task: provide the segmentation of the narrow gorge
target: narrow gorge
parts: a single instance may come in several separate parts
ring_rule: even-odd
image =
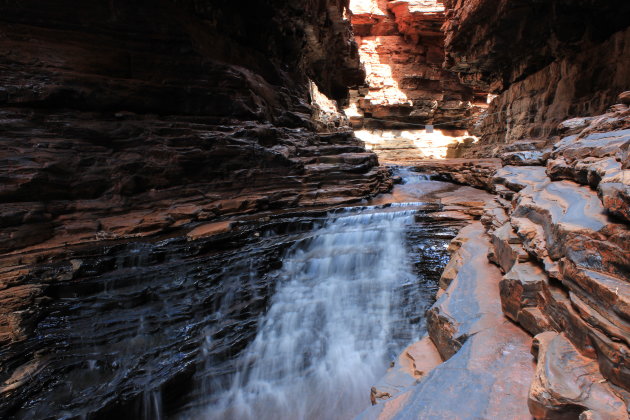
[[[531,419],[621,420],[630,418],[630,8],[628,0],[259,0],[55,1],[0,1],[0,419],[280,420]]]

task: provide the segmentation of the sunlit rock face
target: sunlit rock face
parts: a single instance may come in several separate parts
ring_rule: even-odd
[[[483,139],[469,156],[488,156],[496,153],[498,145],[521,139],[537,139],[556,135],[555,128],[559,122],[570,117],[600,114],[612,103],[619,92],[630,89],[627,58],[630,53],[630,32],[629,28],[630,3],[622,0],[607,1],[591,0],[576,2],[558,0],[528,4],[504,0],[446,0],[445,45],[446,54],[445,68],[458,74],[461,81],[469,86],[499,94],[488,110],[488,117],[483,119],[476,132]]]
[[[399,127],[407,123],[430,124],[457,121],[447,125],[452,128],[464,128],[471,125],[472,117],[478,114],[485,105],[486,95],[481,91],[476,91],[459,83],[454,75],[441,69],[444,57],[442,24],[445,18],[443,4],[439,1],[352,0],[350,4],[352,24],[359,49],[360,59],[366,71],[366,85],[350,92],[350,103],[346,112],[355,126],[376,127]]]
[[[417,160],[430,159],[440,159],[457,157],[479,140],[475,136],[470,136],[466,130],[438,130],[428,133],[424,130],[412,129],[363,129],[355,131],[355,135],[363,141],[367,148],[378,154],[381,164],[414,164]]]

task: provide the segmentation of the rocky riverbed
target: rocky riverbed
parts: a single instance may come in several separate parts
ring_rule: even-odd
[[[461,413],[452,402],[465,401],[470,418],[579,418],[625,419],[628,414],[628,317],[630,234],[627,216],[630,175],[627,168],[630,139],[630,113],[624,93],[606,115],[561,122],[566,137],[540,151],[523,141],[520,152],[513,147],[488,163],[463,159],[418,163],[417,168],[439,177],[483,188],[495,196],[477,190],[478,201],[473,204],[481,218],[462,229],[451,245],[451,259],[441,278],[437,301],[428,312],[428,336],[401,354],[401,366],[393,368],[375,387],[391,396],[363,414],[360,418],[407,419],[421,413],[438,418],[461,418]]]

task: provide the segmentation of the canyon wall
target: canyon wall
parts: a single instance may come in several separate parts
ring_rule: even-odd
[[[351,18],[362,64],[365,68],[367,85],[351,90],[349,107],[346,111],[355,126],[376,127],[411,127],[404,123],[419,124],[438,124],[458,120],[448,125],[447,128],[466,128],[472,120],[486,105],[486,96],[484,92],[461,84],[456,76],[442,68],[444,57],[444,34],[441,27],[445,20],[445,6],[438,0],[409,1],[367,0],[352,0],[350,4]]]
[[[447,0],[445,69],[458,73],[461,83],[498,94],[473,130],[481,139],[465,152],[470,158],[415,163],[416,169],[434,177],[482,188],[497,195],[484,203],[485,192],[477,191],[477,204],[483,207],[478,221],[463,229],[451,244],[451,259],[442,275],[437,301],[427,313],[428,336],[409,347],[372,391],[379,400],[362,415],[361,419],[444,418],[627,419],[630,413],[629,301],[630,291],[630,90],[630,3],[615,1],[561,1]],[[465,203],[468,210],[476,203]]]
[[[485,117],[478,123],[475,132],[482,140],[467,156],[489,156],[497,153],[503,145],[521,139],[544,139],[555,136],[558,123],[567,118],[600,114],[614,101],[618,93],[630,89],[630,77],[628,70],[630,51],[630,30],[628,26],[630,4],[625,1],[608,1],[586,0],[576,2],[561,0],[542,2],[518,2],[503,0],[446,0],[445,68],[458,74],[461,81],[474,88],[500,94],[491,104]]]
[[[630,381],[628,375],[628,243],[628,219],[630,176],[628,171],[629,113],[630,61],[630,3],[617,1],[578,1],[520,2],[496,0],[466,1],[447,1],[445,68],[457,73],[462,83],[499,94],[473,130],[481,138],[466,154],[477,158],[451,170],[451,178],[467,183],[476,178],[479,185],[497,193],[504,211],[489,211],[482,219],[493,244],[488,256],[504,273],[499,285],[503,312],[533,336],[532,353],[538,364],[529,390],[528,405],[534,418],[626,418]],[[496,157],[493,168],[479,168],[476,162],[479,157]]]
[[[0,417],[60,418],[65,411],[93,415],[107,408],[133,417],[152,403],[151,392],[195,364],[204,325],[190,321],[222,298],[218,277],[236,258],[217,255],[217,249],[233,249],[248,236],[225,218],[255,212],[300,206],[341,204],[368,197],[391,187],[388,173],[351,133],[344,116],[336,112],[336,101],[347,97],[347,86],[362,83],[363,75],[344,0],[311,0],[298,3],[278,0],[260,0],[243,4],[231,1],[163,0],[155,2],[97,1],[73,2],[65,0],[46,3],[32,1],[0,2],[0,263]],[[170,367],[153,375],[143,367],[147,358],[170,358]],[[172,335],[167,341],[138,343],[133,338],[154,329]],[[177,300],[178,290],[200,297],[198,303]],[[265,270],[263,260],[253,257],[249,270]],[[107,362],[94,360],[94,352],[107,353]],[[164,345],[171,349],[149,355],[150,350]],[[144,399],[145,403],[128,410],[128,404]],[[194,255],[205,260],[201,266],[190,257]],[[220,246],[211,238],[224,235]],[[112,382],[112,390],[98,386]]]
[[[2,6],[3,37],[1,109],[3,122],[3,187],[0,197],[8,212],[4,217],[4,251],[30,246],[60,235],[69,243],[69,236],[93,237],[99,235],[118,237],[163,229],[190,221],[211,219],[221,215],[278,207],[325,202],[327,195],[343,201],[373,194],[386,186],[384,173],[376,168],[375,155],[363,151],[359,142],[332,122],[333,132],[319,135],[317,129],[332,126],[312,117],[321,114],[319,105],[310,103],[308,77],[315,81],[324,95],[342,99],[347,93],[346,85],[362,81],[356,49],[350,37],[350,24],[341,17],[345,6],[339,2],[310,2],[305,10],[276,2],[256,4],[242,13],[228,3],[210,6],[202,2],[164,3],[148,11],[142,6],[96,2],[79,7],[59,5],[43,7],[21,2]]]

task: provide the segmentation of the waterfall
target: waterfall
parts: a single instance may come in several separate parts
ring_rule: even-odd
[[[276,273],[277,288],[266,313],[259,323],[256,337],[237,360],[237,371],[230,385],[222,390],[214,390],[213,403],[193,418],[277,420],[287,419],[340,419],[351,418],[369,405],[369,387],[384,373],[395,356],[410,341],[409,332],[415,329],[409,324],[400,301],[409,295],[409,287],[420,288],[406,249],[405,231],[414,221],[420,202],[383,209],[374,207],[348,208],[330,214],[323,226],[295,244],[285,254],[282,267]],[[414,293],[419,313],[423,310],[422,302],[430,300],[430,295],[419,290]]]

